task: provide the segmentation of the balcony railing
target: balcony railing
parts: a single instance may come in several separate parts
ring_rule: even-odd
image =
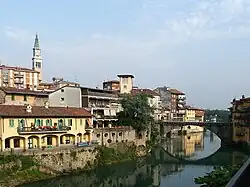
[[[99,98],[99,97],[103,98],[101,97],[106,98],[111,98],[116,99],[119,97],[115,94],[109,93],[111,94],[107,93],[103,93],[93,92],[89,91],[88,94],[89,97],[96,97]]]
[[[40,134],[45,133],[62,132],[66,132],[72,129],[70,128],[72,127],[66,126],[57,127],[53,126],[41,126],[37,127],[18,127],[17,130],[19,134],[34,133],[38,133]]]

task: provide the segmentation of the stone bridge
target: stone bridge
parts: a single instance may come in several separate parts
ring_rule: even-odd
[[[158,125],[158,127],[160,131],[161,137],[163,137],[169,133],[173,130],[178,129],[182,130],[184,126],[199,126],[211,131],[217,135],[221,140],[221,142],[223,145],[227,145],[232,143],[232,136],[233,130],[232,125],[231,123],[217,122],[159,122]]]
[[[239,159],[243,159],[243,157],[245,157],[243,153],[237,152],[232,149],[226,147],[222,147],[214,153],[211,155],[205,158],[194,160],[190,160],[183,158],[177,157],[173,155],[161,147],[162,148],[157,148],[153,151],[152,152],[154,155],[155,162],[163,164],[164,163],[174,164],[193,165],[212,165],[216,166],[223,165],[228,165],[228,163],[232,163],[233,164],[237,163],[237,158]]]

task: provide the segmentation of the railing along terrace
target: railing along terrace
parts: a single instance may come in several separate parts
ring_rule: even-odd
[[[35,132],[33,133],[37,132],[35,133],[44,132],[48,132],[63,131],[67,131],[71,130],[71,127],[67,126],[40,126],[36,127],[18,127],[17,130],[19,133],[24,133]]]

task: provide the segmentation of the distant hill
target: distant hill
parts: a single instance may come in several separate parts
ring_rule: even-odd
[[[220,122],[228,122],[229,120],[230,111],[228,110],[217,110],[219,109],[213,110],[208,109],[206,110],[205,111],[205,121],[210,120],[211,120],[211,119],[216,117],[217,121]]]

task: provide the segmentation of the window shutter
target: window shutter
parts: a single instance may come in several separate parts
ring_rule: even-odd
[[[50,119],[50,126],[52,126],[52,119]]]
[[[43,120],[41,120],[41,126],[43,126]]]

